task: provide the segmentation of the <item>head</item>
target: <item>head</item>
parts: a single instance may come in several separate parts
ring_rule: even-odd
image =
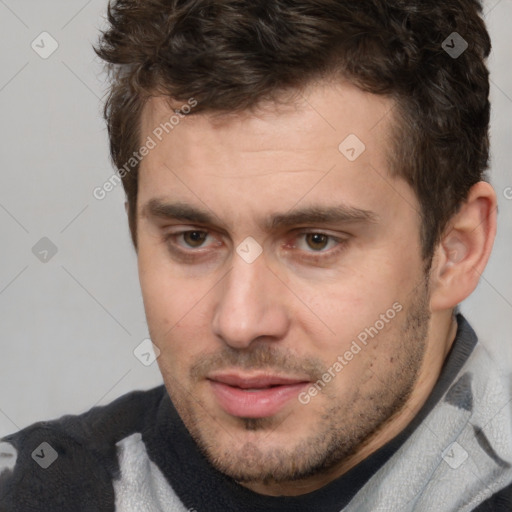
[[[109,25],[96,51],[110,66],[112,86],[105,108],[113,161],[122,176],[132,239],[138,255],[140,279],[151,338],[160,350],[159,364],[166,387],[184,422],[202,450],[218,469],[256,490],[297,481],[321,483],[385,439],[385,432],[414,413],[431,386],[453,339],[453,308],[473,291],[487,261],[495,231],[495,195],[483,179],[488,160],[489,84],[485,61],[491,46],[476,0],[392,2],[338,0],[245,2],[240,1],[116,0],[109,5]],[[455,31],[467,39],[468,48],[455,59],[443,49],[443,41]]]

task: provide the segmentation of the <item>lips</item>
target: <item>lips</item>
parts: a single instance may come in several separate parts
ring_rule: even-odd
[[[302,389],[309,384],[308,380],[281,376],[265,374],[253,375],[246,375],[230,373],[210,375],[208,379],[214,395],[221,408],[227,413],[233,416],[248,418],[260,418],[273,416],[279,412],[291,399],[296,398]]]

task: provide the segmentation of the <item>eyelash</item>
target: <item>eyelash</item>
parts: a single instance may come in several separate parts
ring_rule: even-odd
[[[330,235],[321,231],[302,231],[294,235],[294,239],[310,235],[321,235],[327,237],[327,245],[331,240],[338,243],[334,248],[327,251],[305,251],[306,255],[300,255],[299,260],[307,260],[311,262],[327,262],[327,260],[339,254],[345,247],[348,241],[348,238],[341,238]],[[210,235],[206,230],[193,229],[169,234],[164,236],[164,241],[172,252],[178,253],[185,261],[195,261],[198,256],[199,249],[184,250],[176,243],[176,239],[184,235],[191,233],[198,233]],[[293,248],[296,248],[294,243]]]

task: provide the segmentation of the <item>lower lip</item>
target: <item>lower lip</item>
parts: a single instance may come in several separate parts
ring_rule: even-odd
[[[227,385],[217,381],[209,381],[213,391],[221,407],[229,414],[233,416],[248,418],[260,418],[272,416],[278,413],[285,405],[290,400],[298,396],[301,390],[307,386],[307,383],[302,382],[296,384],[282,385],[255,391],[249,391],[239,388]]]

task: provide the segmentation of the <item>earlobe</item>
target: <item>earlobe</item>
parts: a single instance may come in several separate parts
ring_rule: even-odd
[[[431,311],[441,311],[453,308],[469,296],[476,288],[490,256],[496,232],[496,195],[490,184],[483,182],[479,182],[470,189],[467,200],[463,203],[459,210],[450,221],[441,240],[435,252],[431,275]]]

